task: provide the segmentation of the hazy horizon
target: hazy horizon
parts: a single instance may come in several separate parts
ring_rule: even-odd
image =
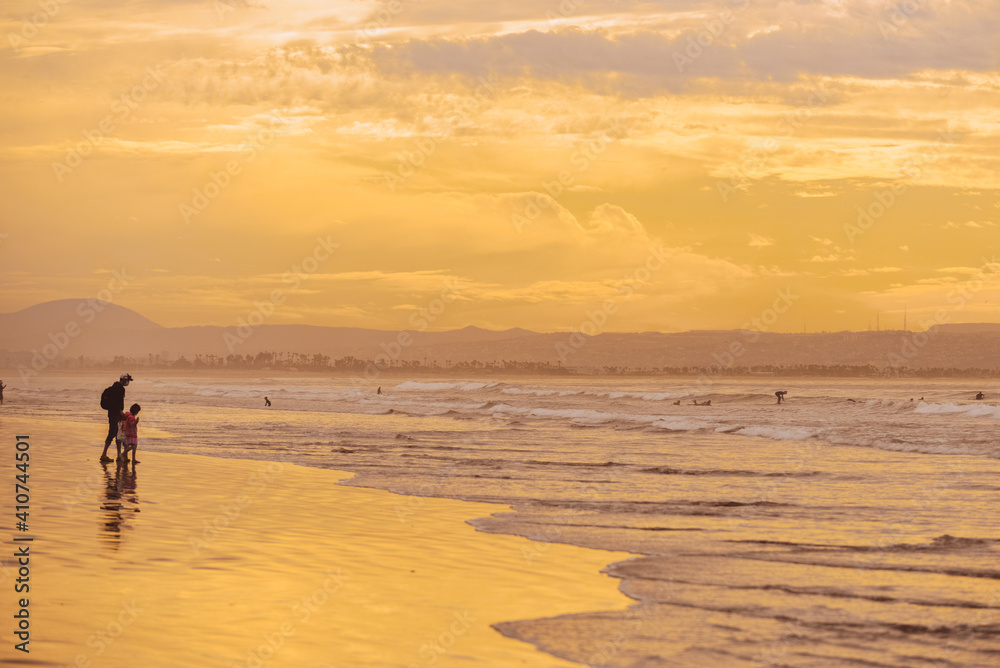
[[[236,328],[247,325],[247,318],[239,317],[236,322],[224,324],[204,323],[189,323],[173,325],[164,325],[146,316],[139,310],[110,301],[97,300],[93,298],[75,298],[71,297],[34,304],[9,312],[0,312],[0,316],[10,316],[39,307],[73,305],[70,316],[76,315],[85,320],[87,324],[101,317],[101,308],[91,306],[96,301],[111,307],[120,307],[159,327],[170,329],[209,327],[226,328]],[[537,330],[515,325],[504,329],[484,327],[472,323],[448,328],[429,326],[423,327],[418,326],[427,322],[427,318],[422,318],[415,326],[402,326],[397,329],[384,329],[376,327],[363,327],[354,325],[324,324],[308,322],[272,322],[265,320],[252,328],[270,325],[300,325],[310,327],[357,329],[388,332],[413,331],[432,333],[442,333],[459,331],[465,329],[478,329],[499,333],[517,330],[530,334],[555,334],[571,332],[576,330]],[[728,329],[648,330],[643,331],[603,329],[595,334],[666,334],[726,332],[747,330],[762,333],[770,333],[765,323],[759,320],[755,323],[749,321],[750,327],[736,327]],[[920,332],[928,329],[918,329],[902,320],[898,327],[881,325],[877,320],[871,329],[834,329],[791,331],[776,331],[772,333],[797,334],[861,333],[870,332]],[[1000,332],[1000,322],[935,322],[931,326],[953,331],[963,330],[967,331]],[[425,309],[423,315],[433,315],[429,310]]]

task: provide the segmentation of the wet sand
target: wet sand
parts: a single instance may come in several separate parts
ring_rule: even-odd
[[[498,505],[396,495],[378,490],[336,485],[351,473],[275,463],[139,451],[137,471],[97,463],[102,425],[59,422],[40,423],[3,417],[0,421],[5,457],[2,467],[12,478],[15,434],[30,433],[31,530],[16,533],[7,521],[9,548],[12,534],[31,537],[31,653],[16,652],[5,629],[0,661],[4,665],[143,667],[285,666],[299,668],[338,668],[352,666],[569,666],[573,664],[501,635],[492,624],[591,611],[624,610],[631,602],[616,589],[620,581],[599,573],[610,563],[631,555],[476,532],[466,521],[505,509]],[[14,609],[12,549],[5,549],[0,574],[4,610]],[[4,518],[13,518],[11,485],[0,501]]]

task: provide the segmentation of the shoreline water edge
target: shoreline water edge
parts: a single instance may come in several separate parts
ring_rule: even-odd
[[[258,461],[147,451],[137,467],[97,463],[98,448],[85,446],[90,425],[63,419],[41,424],[4,415],[0,419],[3,437],[31,430],[33,498],[30,518],[32,567],[27,618],[31,624],[28,642],[19,648],[5,641],[0,649],[0,664],[166,668],[186,665],[216,668],[383,666],[421,667],[491,665],[565,668],[575,665],[498,634],[492,625],[543,610],[559,615],[600,607],[621,608],[629,604],[612,579],[599,573],[609,554],[560,545],[553,561],[526,569],[521,556],[529,543],[520,537],[479,534],[464,520],[496,507],[444,499],[423,499],[419,514],[400,520],[400,496],[381,491],[336,485],[351,474],[277,461]],[[16,564],[6,557],[0,563],[5,611],[10,581],[18,577]],[[4,497],[0,510],[13,512]]]
[[[264,378],[240,385],[218,378],[192,384],[173,378],[141,389],[160,403],[153,424],[174,434],[147,440],[150,450],[293,462],[355,473],[341,486],[377,488],[404,494],[394,511],[402,522],[419,515],[431,496],[510,505],[511,510],[466,520],[482,532],[530,537],[520,562],[529,568],[553,560],[552,546],[563,544],[635,554],[626,560],[605,560],[602,571],[621,580],[620,590],[635,603],[625,608],[498,621],[496,629],[562,659],[593,666],[928,665],[989,666],[1000,648],[1000,553],[995,537],[997,484],[996,405],[964,401],[965,390],[955,383],[875,385],[804,378],[790,392],[792,402],[776,408],[763,387],[741,381],[712,387],[712,407],[692,407],[690,389],[651,382],[455,381],[406,381],[386,388],[386,397],[307,380],[268,392],[281,405],[266,412],[244,405],[270,382]],[[928,394],[927,400],[909,401],[914,390]],[[58,391],[75,396],[79,389],[64,386]],[[882,397],[864,397],[875,388]]]

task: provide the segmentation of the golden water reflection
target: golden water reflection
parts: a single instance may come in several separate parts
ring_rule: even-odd
[[[105,483],[101,505],[100,524],[104,544],[116,551],[120,548],[122,540],[122,532],[127,529],[129,520],[138,512],[137,475],[134,466],[130,469],[127,463],[119,461],[112,466],[105,462],[101,463],[104,473]]]

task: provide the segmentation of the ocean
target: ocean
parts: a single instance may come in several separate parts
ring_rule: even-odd
[[[524,569],[548,558],[547,545],[557,542],[636,555],[606,567],[636,604],[627,611],[595,611],[556,618],[509,620],[497,630],[563,658],[594,666],[1000,666],[1000,511],[1000,387],[974,380],[810,379],[728,379],[701,385],[684,378],[573,377],[443,378],[382,377],[364,385],[346,377],[161,374],[150,370],[129,386],[126,403],[141,403],[139,458],[144,450],[287,462],[354,472],[347,484],[398,491],[400,521],[421,513],[421,497],[436,496],[502,504],[491,516],[469,519],[481,531],[522,535],[534,540],[524,554]],[[6,410],[35,419],[94,422],[95,444],[106,428],[98,397],[114,374],[45,375],[8,390]],[[787,390],[786,404],[776,405],[774,391]]]

